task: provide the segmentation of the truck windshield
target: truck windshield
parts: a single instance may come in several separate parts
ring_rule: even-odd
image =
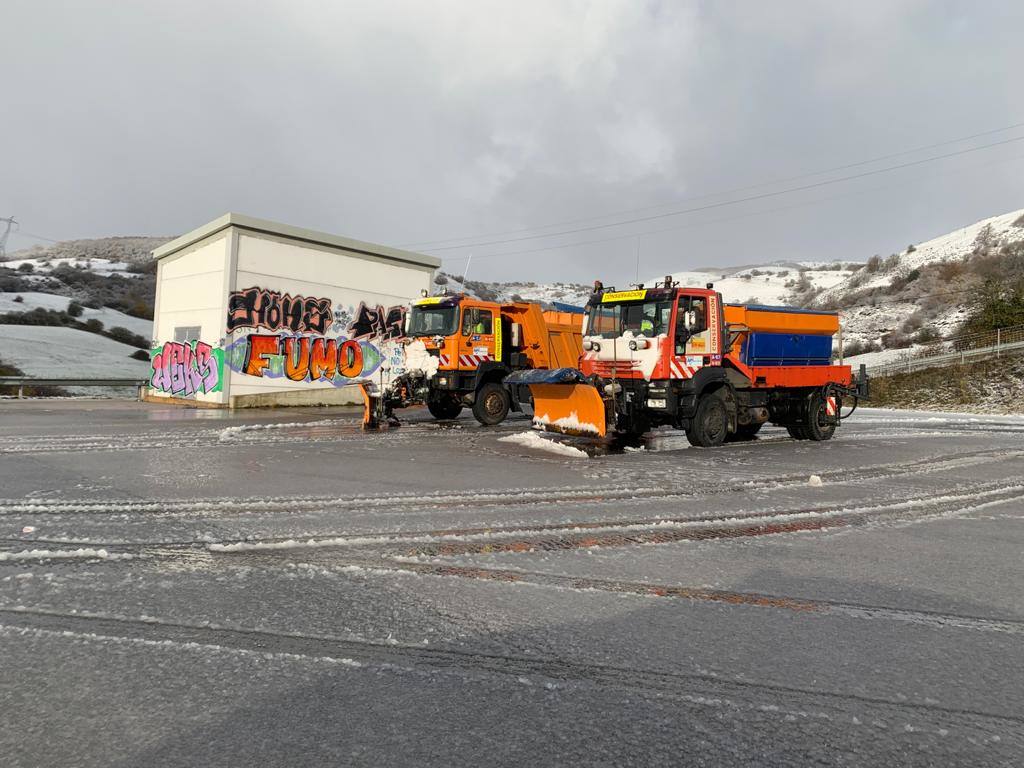
[[[437,307],[439,306],[423,307],[413,306],[409,315],[407,335],[412,337],[433,336],[450,336],[456,332],[458,318],[458,307],[454,306]]]
[[[590,307],[588,315],[588,330],[586,335],[604,338],[614,338],[628,331],[635,335],[655,336],[669,332],[669,325],[672,307],[672,301],[642,301],[611,304],[600,304]]]

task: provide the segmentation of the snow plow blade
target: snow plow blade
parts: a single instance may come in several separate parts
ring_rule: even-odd
[[[586,380],[577,369],[554,369],[516,372],[505,379],[507,384],[524,384],[529,387],[533,401],[534,424],[541,427],[546,431],[592,438],[603,438],[607,433],[606,405],[598,389]]]
[[[379,428],[379,421],[377,411],[377,399],[370,391],[367,383],[359,383],[359,389],[364,401],[364,409],[362,425],[362,430],[367,431]]]

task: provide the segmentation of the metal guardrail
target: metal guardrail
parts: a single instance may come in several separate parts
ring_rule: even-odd
[[[963,364],[969,361],[993,357],[997,358],[1005,354],[1018,354],[1024,352],[1024,326],[1014,326],[990,332],[960,336],[932,343],[919,349],[912,354],[908,353],[905,357],[879,365],[868,367],[868,374],[874,377],[881,377],[957,363]]]
[[[149,384],[149,379],[119,378],[102,379],[96,378],[50,378],[26,376],[0,376],[0,387],[18,387],[18,398],[24,398],[24,387],[31,386],[78,387],[91,388],[126,387],[141,387]]]

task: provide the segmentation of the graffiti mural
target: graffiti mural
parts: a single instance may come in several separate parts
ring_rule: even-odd
[[[347,327],[347,331],[355,338],[375,337],[384,340],[401,338],[404,334],[404,321],[407,307],[400,305],[392,306],[386,309],[382,305],[368,306],[365,302],[361,302],[355,313],[355,317]]]
[[[293,296],[257,287],[231,292],[228,299],[227,331],[231,332],[244,327],[261,328],[271,331],[290,331],[294,333],[308,333],[323,334],[328,330],[334,319],[330,300],[325,298]]]
[[[201,393],[208,393],[220,391],[222,387],[224,356],[223,350],[214,348],[210,345],[199,341],[194,341],[185,343],[167,342],[161,347],[151,350],[151,376],[150,385],[154,390],[181,397],[189,397]]]
[[[379,369],[387,354],[379,347],[365,340],[299,335],[248,334],[229,345],[225,352],[225,362],[231,370],[250,376],[262,378],[286,378],[292,381],[327,382],[337,386],[343,386],[368,377]]]
[[[292,295],[259,287],[252,287],[229,294],[227,321],[228,342],[223,351],[223,360],[230,370],[247,376],[342,386],[366,379],[376,372],[391,371],[402,359],[400,341],[404,337],[405,306],[359,303],[358,307],[333,306],[331,299]],[[345,335],[330,336],[326,333],[332,327],[345,330]],[[254,329],[245,335],[238,334],[232,341],[232,334],[241,329]]]

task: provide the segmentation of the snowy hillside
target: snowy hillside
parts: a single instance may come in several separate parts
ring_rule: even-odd
[[[451,293],[463,293],[486,300],[507,301],[521,300],[547,302],[559,302],[583,307],[592,292],[592,286],[577,283],[489,282],[468,280],[464,284],[460,277],[441,272],[435,278],[435,290],[447,289]]]
[[[41,377],[120,378],[149,378],[150,362],[133,359],[131,355],[137,352],[136,348],[99,335],[65,327],[4,325],[0,334],[0,360],[21,369],[25,375]]]
[[[46,293],[30,292],[0,292],[0,313],[21,312],[39,308],[57,311],[66,311],[70,302],[68,297]],[[82,314],[78,319],[84,322],[90,319],[96,319],[103,323],[104,328],[108,330],[115,327],[122,327],[147,339],[151,339],[153,322],[150,320],[134,317],[107,307],[97,309],[83,307]]]
[[[832,286],[818,297],[818,302],[828,302],[854,290],[862,290],[889,285],[894,277],[905,276],[915,270],[934,263],[966,260],[980,247],[995,248],[1024,238],[1024,208],[1011,212],[981,220],[902,251],[896,255],[895,264],[889,269],[882,269],[875,272],[862,282],[857,280],[845,280]]]
[[[877,348],[903,343],[900,338],[915,340],[926,329],[931,337],[947,337],[959,333],[974,309],[973,301],[980,278],[975,272],[978,261],[998,252],[1012,243],[1024,241],[1024,208],[982,220],[908,248],[885,259],[873,257],[864,268],[809,298],[808,305],[841,309],[846,343]]]
[[[778,305],[799,304],[803,295],[831,288],[843,282],[859,270],[863,264],[815,262],[779,262],[764,265],[729,268],[703,268],[698,270],[673,272],[670,277],[681,286],[703,287],[709,282],[714,284],[715,289],[721,292],[726,302]],[[648,286],[663,281],[664,276],[659,276],[646,282]]]
[[[0,262],[0,266],[15,268],[26,262],[44,270],[63,264],[84,267],[99,273],[122,272],[133,266],[145,264],[151,260],[151,251],[170,240],[166,237],[111,237],[105,238],[61,241],[47,246],[37,246],[9,254],[9,261]]]

